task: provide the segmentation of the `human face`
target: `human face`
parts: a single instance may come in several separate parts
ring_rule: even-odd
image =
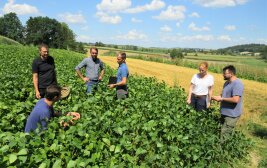
[[[207,67],[203,65],[200,65],[199,68],[199,72],[201,76],[205,76],[207,73]]]
[[[118,55],[117,58],[117,62],[120,66],[124,61],[124,59],[120,56],[122,55]]]
[[[93,49],[92,49],[90,53],[92,58],[94,59],[92,60],[96,60],[98,55],[98,54],[97,50]]]
[[[224,71],[223,74],[224,80],[230,80],[232,76],[232,74],[228,69]]]
[[[39,50],[40,56],[43,57],[41,58],[45,60],[46,59],[47,59],[49,52],[48,48],[44,47],[40,47],[42,48]]]

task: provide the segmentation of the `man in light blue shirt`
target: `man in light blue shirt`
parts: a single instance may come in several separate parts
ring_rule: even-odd
[[[91,57],[85,58],[80,64],[75,67],[75,69],[80,78],[86,83],[87,87],[87,93],[92,93],[92,89],[96,90],[97,88],[98,82],[102,80],[104,73],[104,66],[103,62],[99,59],[97,57],[98,53],[98,49],[95,47],[91,47],[90,50]],[[85,67],[86,71],[86,77],[83,76],[80,70],[80,69],[84,67]]]
[[[125,61],[126,61],[126,53],[119,53],[117,56],[117,62],[119,65],[118,71],[117,74],[117,83],[115,84],[110,84],[109,87],[111,88],[115,88],[116,86],[116,93],[117,99],[121,99],[129,97],[128,96],[128,91],[127,82],[129,74],[128,68]]]
[[[221,142],[223,142],[229,137],[242,113],[242,102],[243,96],[244,86],[240,79],[239,80],[236,76],[236,70],[234,66],[231,65],[224,67],[223,72],[224,80],[226,80],[223,87],[222,95],[220,96],[213,96],[212,99],[216,101],[221,102],[220,110],[221,114],[221,122],[222,126],[221,131]]]

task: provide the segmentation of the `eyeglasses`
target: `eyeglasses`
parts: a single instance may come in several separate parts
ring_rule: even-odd
[[[96,52],[91,52],[91,54],[99,54]]]

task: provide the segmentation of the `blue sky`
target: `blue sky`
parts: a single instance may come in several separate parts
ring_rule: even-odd
[[[99,41],[109,44],[128,44],[146,47],[165,47],[170,48],[174,47],[191,48],[203,48],[216,49],[235,45],[253,43],[267,44],[267,0],[96,0],[48,0],[44,1],[30,0],[0,0],[0,16],[10,12],[16,12],[21,21],[24,26],[29,17],[46,16],[56,19],[61,22],[66,22],[74,32],[78,41],[89,42],[95,42]]]

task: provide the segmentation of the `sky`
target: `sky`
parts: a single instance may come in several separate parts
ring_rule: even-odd
[[[175,47],[186,48],[198,48],[215,49],[227,47],[235,45],[255,43],[260,44],[267,44],[267,0],[47,0],[43,1],[31,0],[0,0],[0,17],[10,12],[15,12],[24,26],[29,17],[46,16],[68,24],[76,35],[76,40],[83,42],[101,42],[106,44],[129,45],[134,45],[144,47],[156,47],[171,48]]]

